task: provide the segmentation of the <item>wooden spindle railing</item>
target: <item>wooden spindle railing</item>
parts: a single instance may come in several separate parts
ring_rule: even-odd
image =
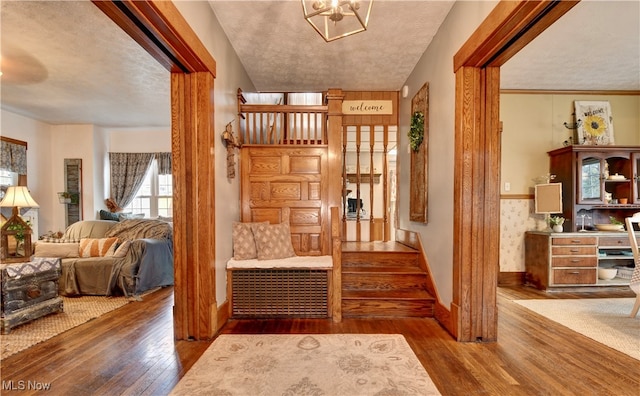
[[[315,105],[262,105],[239,103],[239,119],[240,137],[242,144],[276,144],[299,145],[320,145],[328,143],[327,130],[327,107]]]

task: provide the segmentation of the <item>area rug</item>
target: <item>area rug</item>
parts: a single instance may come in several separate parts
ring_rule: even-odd
[[[265,396],[280,395],[338,396],[393,395],[439,395],[438,390],[402,335],[372,334],[314,334],[310,335],[220,335],[172,390],[171,395],[221,395],[232,396],[261,395]]]
[[[635,318],[629,316],[636,298],[607,298],[605,299],[555,299],[513,300],[515,302],[545,317],[561,324],[583,335],[639,360],[640,360],[640,315]]]
[[[64,312],[48,315],[12,329],[9,334],[0,335],[1,354],[0,359],[3,359],[53,337],[72,328],[82,324],[123,306],[132,301],[129,297],[81,296],[72,298],[62,297]]]

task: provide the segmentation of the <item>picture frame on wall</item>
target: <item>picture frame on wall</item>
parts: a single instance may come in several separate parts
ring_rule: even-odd
[[[614,135],[613,120],[611,112],[611,107],[609,101],[574,101],[577,130],[577,141],[582,145],[614,145]]]

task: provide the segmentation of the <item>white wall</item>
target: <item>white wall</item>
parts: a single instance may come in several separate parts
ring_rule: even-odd
[[[59,207],[57,196],[52,195],[53,181],[51,177],[51,125],[22,116],[5,110],[0,110],[0,135],[27,142],[27,162],[28,172],[27,185],[34,200],[39,204],[38,225],[39,234],[42,234],[50,230],[54,230],[54,208]]]
[[[250,92],[256,91],[241,63],[223,31],[215,15],[207,2],[173,1],[176,6],[216,61],[217,75],[214,84],[213,96],[215,111],[215,136],[220,136],[228,122],[234,121],[234,131],[239,131],[236,122],[237,108],[237,88]],[[216,219],[215,228],[216,260],[215,264],[216,274],[216,298],[219,305],[226,301],[226,263],[232,256],[232,241],[231,234],[232,222],[240,220],[239,176],[239,159],[236,155],[236,179],[227,180],[227,155],[225,147],[217,137],[215,143],[215,195]]]
[[[453,57],[468,38],[495,6],[496,1],[468,2],[455,2],[455,4],[427,50],[423,55],[406,82],[409,89],[409,96],[399,102],[400,121],[398,166],[399,170],[399,224],[401,228],[418,232],[425,249],[441,302],[446,307],[451,305],[453,290],[453,204],[454,146],[455,80],[453,69]],[[410,122],[411,99],[425,82],[429,82],[429,139],[428,225],[409,221],[409,197],[410,155],[401,155],[408,150],[408,139],[406,135]]]

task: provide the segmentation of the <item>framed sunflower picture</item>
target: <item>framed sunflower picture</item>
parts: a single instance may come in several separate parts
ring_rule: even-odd
[[[612,120],[610,103],[607,101],[575,101],[575,113],[577,128],[577,134],[578,142],[583,145],[614,145],[614,140],[613,118]]]

